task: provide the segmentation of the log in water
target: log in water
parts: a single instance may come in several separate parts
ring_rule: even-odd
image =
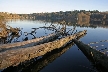
[[[105,69],[103,70],[107,70],[108,72],[108,56],[105,54],[100,52],[95,49],[91,48],[90,46],[83,43],[75,39],[73,39],[73,41],[78,47],[85,55],[86,56],[91,59],[92,59],[92,62],[93,60],[96,65],[99,65]]]
[[[7,50],[3,52],[0,53],[0,69],[2,69],[10,66],[17,65],[21,62],[24,62],[25,60],[29,60],[35,57],[38,57],[43,55],[46,54],[46,53],[58,48],[60,48],[64,46],[70,41],[73,39],[74,39],[85,34],[86,32],[86,30],[82,31],[81,31],[73,35],[68,36],[59,40],[54,41],[42,44],[35,46],[24,48],[20,48],[11,50]]]
[[[60,34],[64,31],[58,31],[60,32],[50,34],[47,36],[39,37],[41,38],[36,38],[34,39],[21,42],[14,43],[8,44],[4,44],[0,46],[0,52],[11,49],[16,48],[14,49],[20,48],[24,48],[33,46],[47,42],[51,41],[49,40],[53,40],[57,37],[61,35]]]

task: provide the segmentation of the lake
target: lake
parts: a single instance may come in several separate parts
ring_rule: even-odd
[[[69,45],[61,49],[52,51],[52,52],[42,57],[40,57],[36,60],[30,60],[32,61],[25,63],[27,64],[26,66],[22,65],[19,65],[15,67],[10,67],[6,69],[0,71],[3,72],[38,72],[36,71],[43,72],[98,72],[98,70],[88,59],[78,48],[76,45],[69,44]],[[37,28],[45,26],[49,26],[52,24],[49,22],[38,21],[36,20],[37,21],[29,20],[13,20],[15,21],[10,21],[6,24],[12,27],[17,27],[22,29],[22,33],[19,37],[15,37],[8,42],[11,43],[21,41],[23,41],[25,38],[32,39],[36,37],[45,36],[53,32],[53,31],[42,28],[41,28],[35,31],[37,32],[32,34],[34,35],[28,34],[27,36],[26,33],[30,33],[33,29],[31,28]],[[108,40],[108,28],[104,26],[104,27],[96,25],[98,26],[96,28],[90,27],[86,27],[76,26],[76,30],[79,31],[87,30],[87,34],[82,38],[79,40],[86,44],[90,43],[91,42],[98,42],[102,40]],[[103,44],[104,45],[103,48],[106,47],[108,47],[108,43],[100,43],[102,44],[98,43],[100,44],[95,44],[94,46],[99,46],[99,48],[103,47],[101,45]],[[55,23],[53,23],[53,25],[59,27],[57,28],[62,27],[62,25]],[[71,25],[67,26],[67,32],[68,30],[73,28],[73,26],[69,26]],[[9,37],[8,40],[10,39]],[[90,45],[92,46],[94,45]]]

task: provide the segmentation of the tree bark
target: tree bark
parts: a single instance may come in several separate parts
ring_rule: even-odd
[[[17,65],[21,62],[24,62],[25,60],[29,60],[33,58],[41,56],[47,53],[48,52],[49,52],[55,49],[60,48],[64,46],[70,41],[73,39],[74,39],[85,34],[86,32],[86,30],[82,31],[81,31],[73,35],[68,36],[59,40],[57,40],[50,42],[46,43],[31,47],[23,48],[14,49],[5,51],[6,52],[1,52],[0,55],[0,69],[6,68],[6,67],[10,66]]]
[[[20,48],[24,48],[33,46],[37,45],[48,42],[55,39],[56,37],[61,36],[59,35],[63,32],[61,30],[60,32],[49,34],[48,36],[44,36],[39,38],[36,38],[34,39],[21,42],[14,43],[1,45],[0,48],[0,52],[7,50],[13,49],[14,48],[15,49]]]

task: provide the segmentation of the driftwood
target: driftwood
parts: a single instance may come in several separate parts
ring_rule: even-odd
[[[40,72],[40,70],[41,70],[45,67],[50,63],[51,63],[56,59],[66,52],[68,49],[69,51],[70,47],[71,49],[74,44],[75,43],[71,42],[69,43],[65,46],[61,48],[57,49],[54,50],[46,54],[41,58],[40,59],[36,58],[34,58],[28,61],[26,61],[22,63],[17,66],[13,67],[10,67],[2,71],[5,72],[9,71],[12,72],[13,70],[13,69],[18,72],[20,71],[24,72],[28,71],[26,72],[30,72],[32,69],[32,72]],[[78,40],[86,35],[87,34],[83,35],[77,38]]]
[[[17,65],[21,62],[24,62],[25,60],[29,60],[35,57],[38,57],[43,55],[46,54],[46,53],[58,48],[65,46],[67,43],[73,39],[74,39],[85,34],[86,32],[86,30],[82,31],[81,31],[73,35],[68,36],[59,40],[54,41],[50,42],[35,46],[32,47],[22,48],[10,50],[4,51],[6,52],[1,52],[0,55],[0,69],[2,69],[13,65]]]
[[[54,33],[47,35],[49,36],[45,36],[38,38],[36,38],[34,39],[21,42],[14,43],[1,45],[0,48],[0,52],[11,49],[16,48],[14,49],[19,48],[24,48],[33,46],[44,43],[48,42],[55,39],[56,37],[60,36],[63,31],[62,29],[60,30],[59,31],[59,32]]]
[[[70,42],[72,43],[70,43],[64,47],[60,48],[61,49],[56,49],[48,53],[43,56],[42,57],[42,58],[37,59],[39,58],[34,58],[28,61],[26,61],[22,63],[17,66],[13,67],[13,66],[7,68],[2,71],[4,72],[8,72],[6,71],[12,72],[13,70],[17,72],[21,71],[24,72],[31,72],[32,69],[32,72],[40,72],[40,70],[41,70],[50,63],[52,63],[55,59],[59,57],[64,53],[70,48],[71,48],[74,43]]]
[[[23,72],[23,71],[26,72],[27,69],[32,69],[32,72],[40,72],[40,70],[41,70],[50,63],[52,63],[55,59],[59,57],[63,54],[70,48],[74,45],[74,43],[70,43],[68,46],[58,49],[54,50],[47,54],[42,57],[42,58],[35,61],[34,59],[34,61],[32,60],[28,63],[24,63],[24,65],[21,69],[17,69],[20,71],[21,70]],[[21,66],[20,64],[19,67]],[[27,71],[29,72],[29,70]],[[25,67],[24,68],[24,66],[25,66]]]
[[[97,50],[90,47],[90,46],[83,43],[75,39],[73,39],[73,41],[78,47],[85,55],[88,59],[89,57],[89,60],[93,60],[91,61],[96,65],[100,66],[101,68],[100,69],[103,70],[104,69],[104,72],[108,71],[108,56],[103,53],[102,53]],[[103,69],[102,69],[102,68],[103,68]]]

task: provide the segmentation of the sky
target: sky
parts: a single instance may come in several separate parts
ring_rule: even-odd
[[[108,11],[108,0],[0,0],[0,12],[4,12],[15,13],[36,13],[47,12],[51,12],[66,11],[81,10],[95,10],[104,11]]]

